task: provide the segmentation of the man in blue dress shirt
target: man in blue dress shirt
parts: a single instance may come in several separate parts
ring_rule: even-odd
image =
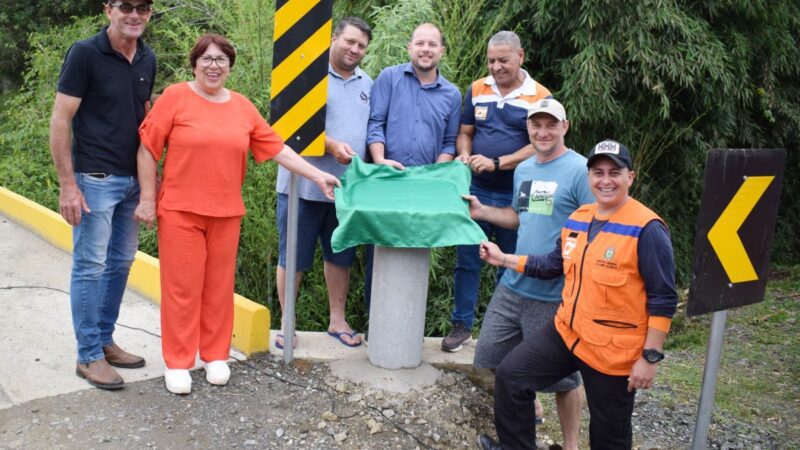
[[[461,99],[460,91],[439,73],[437,66],[445,51],[444,36],[436,26],[427,23],[417,26],[407,46],[411,62],[386,68],[379,74],[372,88],[367,143],[374,163],[383,164],[399,168],[450,161],[454,158],[456,137],[458,133]]]
[[[461,95],[459,90],[439,73],[437,66],[445,51],[445,39],[440,30],[433,24],[425,23],[415,29],[407,46],[411,62],[384,68],[375,81],[371,93],[367,140],[369,152],[374,163],[388,165],[402,170],[405,166],[416,166],[453,160],[456,149],[455,145],[459,127]],[[372,246],[368,244],[365,280],[365,302],[369,308],[371,293],[372,263]]]

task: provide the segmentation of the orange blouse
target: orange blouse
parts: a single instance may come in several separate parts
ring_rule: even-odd
[[[186,82],[168,86],[145,118],[139,129],[141,141],[158,162],[167,147],[162,181],[157,203],[159,209],[175,210],[216,217],[232,217],[245,215],[245,209],[241,191],[246,172],[247,152],[250,148],[257,163],[261,163],[276,156],[283,148],[284,142],[264,120],[254,105],[242,95],[232,91],[230,100],[224,103],[213,103],[195,93]]]

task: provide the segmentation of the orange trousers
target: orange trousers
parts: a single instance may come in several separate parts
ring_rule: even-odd
[[[202,361],[228,360],[233,326],[233,302],[235,267],[240,231],[241,217],[210,217],[182,211],[158,210],[158,240],[161,281],[161,310],[162,354],[168,369],[190,369],[194,367],[198,350]]]

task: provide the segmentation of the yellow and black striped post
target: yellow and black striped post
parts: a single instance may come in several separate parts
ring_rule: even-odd
[[[273,128],[292,149],[304,156],[324,156],[325,118],[327,97],[329,50],[332,31],[332,0],[276,0],[270,121]],[[285,291],[282,321],[284,328],[284,363],[292,362],[294,344],[296,291],[295,287],[298,210],[297,176],[293,172],[290,177],[288,200],[285,275]]]
[[[328,53],[332,31],[332,0],[276,0],[270,121],[274,130],[297,152],[304,156],[322,156],[324,152],[325,108],[327,96]]]

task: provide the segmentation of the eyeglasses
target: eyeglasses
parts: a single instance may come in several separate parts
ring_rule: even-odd
[[[138,15],[143,16],[150,14],[152,12],[150,4],[141,4],[135,6],[129,3],[118,3],[116,4],[110,4],[109,7],[117,7],[122,13],[127,14],[131,14],[135,9]]]
[[[213,63],[217,63],[218,67],[223,68],[228,66],[231,60],[226,56],[221,56],[213,57],[205,55],[198,58],[198,60],[203,67],[210,67]]]

